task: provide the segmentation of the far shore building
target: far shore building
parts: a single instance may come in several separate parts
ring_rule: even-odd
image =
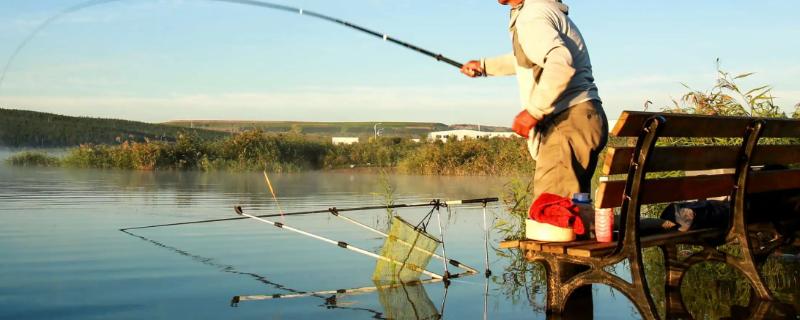
[[[474,139],[481,138],[510,138],[515,136],[515,132],[490,132],[471,130],[450,130],[446,131],[442,131],[432,132],[428,134],[428,140],[439,140],[446,143],[450,139],[455,139],[459,141],[468,138]]]
[[[348,145],[352,144],[359,143],[359,138],[357,137],[332,137],[332,143],[335,145]]]

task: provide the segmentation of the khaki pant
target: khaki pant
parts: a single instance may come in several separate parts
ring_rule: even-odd
[[[533,194],[535,200],[541,194],[545,192],[568,197],[577,192],[591,193],[591,180],[596,168],[599,154],[606,145],[608,137],[608,123],[601,103],[595,100],[591,100],[571,107],[565,111],[544,119],[539,125],[539,129],[542,135],[538,159],[535,169]]]

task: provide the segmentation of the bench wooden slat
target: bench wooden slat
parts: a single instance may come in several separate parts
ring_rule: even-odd
[[[694,230],[684,232],[676,231],[660,234],[643,237],[640,240],[643,248],[648,247],[657,246],[669,243],[673,243],[685,241],[695,243],[700,243],[711,239],[715,239],[720,237],[724,234],[724,230],[706,229]],[[578,257],[597,257],[605,255],[613,251],[617,244],[616,242],[603,243],[595,242],[594,243],[571,247],[567,248],[567,254]]]
[[[502,241],[499,246],[500,249],[504,249],[519,248],[520,246],[520,240],[505,240],[507,241]]]
[[[742,137],[747,125],[756,119],[761,119],[766,121],[762,137],[800,137],[800,124],[797,120],[769,118],[735,117],[727,117],[681,114],[624,111],[613,129],[612,134],[619,137],[638,137],[645,121],[653,115],[663,115],[667,120],[667,125],[663,128],[661,136],[666,137]]]
[[[649,204],[717,197],[730,195],[733,189],[734,181],[734,174],[722,174],[720,175],[710,175],[644,180],[641,191],[641,204]],[[800,169],[788,170],[762,171],[752,172],[748,181],[748,192],[752,193],[800,188]],[[600,182],[597,199],[595,199],[595,206],[601,208],[612,208],[621,206],[625,180]]]
[[[595,243],[597,243],[596,240],[581,240],[579,241],[565,242],[555,243],[551,243],[545,244],[541,246],[541,251],[550,253],[559,254],[565,254],[568,248],[573,247],[585,245]]]
[[[696,146],[694,147],[658,147],[653,153],[647,168],[648,172],[718,169],[735,167],[740,146]],[[800,145],[763,145],[757,147],[753,154],[752,165],[778,164],[783,165],[800,163]],[[608,149],[601,173],[608,175],[627,173],[633,153],[634,147],[612,147]]]
[[[519,247],[524,250],[533,251],[539,251],[541,250],[541,246],[544,242],[532,240],[526,240],[520,242],[520,246]]]

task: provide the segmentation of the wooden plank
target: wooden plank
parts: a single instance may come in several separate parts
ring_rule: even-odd
[[[698,176],[645,180],[642,186],[640,204],[649,204],[689,200],[709,198],[729,195],[733,192],[734,180],[733,174],[723,174],[719,175],[704,175]],[[756,171],[751,173],[748,184],[748,193],[752,193],[800,188],[800,169],[792,170]],[[599,208],[612,208],[621,206],[623,201],[624,180],[601,182],[598,188],[598,194],[594,205]]]
[[[738,117],[728,117],[684,114],[623,111],[611,134],[620,137],[638,137],[645,121],[653,115],[663,115],[667,120],[667,124],[663,128],[661,136],[666,137],[742,137],[747,125],[756,119],[761,119],[766,121],[762,137],[800,137],[800,120],[768,118]]]
[[[752,172],[750,178],[747,188],[748,193],[755,193],[800,188],[800,169],[793,170],[780,170]]]
[[[518,240],[512,240],[508,241],[502,241],[500,244],[500,249],[519,248],[520,246],[520,241]]]
[[[694,146],[692,147],[660,147],[656,148],[647,167],[648,172],[700,170],[730,168],[735,168],[740,146]],[[757,147],[753,154],[752,165],[757,166],[768,164],[775,164],[786,165],[800,163],[800,145],[763,145]],[[613,147],[608,149],[602,172],[607,175],[616,174],[626,174],[633,156],[634,147]]]
[[[618,242],[614,241],[614,242],[603,243],[597,242],[590,244],[569,248],[567,250],[567,254],[571,256],[582,257],[596,257],[604,255],[614,250]]]
[[[529,251],[540,251],[542,242],[541,242],[534,240],[525,240],[520,242],[520,247],[522,250]]]
[[[725,232],[723,230],[709,229],[703,229],[684,232],[677,231],[648,236],[640,238],[641,244],[643,248],[662,245],[672,243],[683,242],[687,241],[693,243],[698,243],[723,236]],[[615,249],[617,242],[602,243],[596,242],[589,244],[567,248],[567,254],[572,256],[581,257],[597,257],[609,254]]]
[[[571,242],[547,242],[528,239],[526,240],[521,240],[505,241],[501,242],[500,247],[501,249],[514,248],[519,248],[525,251],[542,251],[543,246],[548,246],[558,244],[573,243]]]
[[[568,248],[578,246],[594,243],[598,243],[594,240],[582,240],[578,241],[555,243],[551,243],[545,244],[541,246],[541,251],[550,253],[559,254],[564,254]]]

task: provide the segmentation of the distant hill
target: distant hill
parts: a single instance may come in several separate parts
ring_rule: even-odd
[[[274,133],[281,133],[290,132],[326,136],[373,136],[377,127],[383,136],[418,137],[426,135],[430,132],[459,129],[469,129],[476,130],[480,127],[481,131],[510,131],[510,128],[461,124],[451,126],[441,123],[417,122],[303,122],[281,121],[230,121],[208,120],[179,120],[163,123],[167,125],[231,132],[239,132],[256,129]]]
[[[11,147],[68,147],[86,143],[101,144],[116,144],[122,141],[134,141],[157,140],[174,141],[180,133],[189,131],[197,133],[201,138],[213,139],[229,135],[232,132],[240,132],[257,129],[270,133],[299,133],[317,137],[345,136],[358,137],[374,136],[376,127],[383,136],[417,138],[424,136],[433,131],[440,131],[460,129],[478,130],[479,125],[460,124],[449,126],[442,123],[418,122],[316,122],[190,120],[171,121],[158,124],[124,120],[66,116],[40,112],[0,108],[0,146]],[[480,126],[480,131],[511,131],[506,127]]]
[[[257,129],[272,133],[280,133],[289,132],[327,136],[369,136],[374,135],[377,123],[377,129],[381,131],[382,135],[389,136],[417,137],[421,135],[425,135],[431,131],[448,130],[450,126],[440,123],[410,122],[305,122],[283,121],[230,121],[208,120],[180,120],[163,123],[167,125],[231,132],[238,132]]]
[[[226,135],[218,131],[200,130],[193,130],[174,126],[123,120],[82,117],[74,117],[40,112],[0,108],[0,146],[13,147],[61,147],[74,146],[85,143],[104,144],[113,144],[127,140],[131,141],[158,140],[174,141],[180,132],[193,131],[203,138],[218,138]]]

